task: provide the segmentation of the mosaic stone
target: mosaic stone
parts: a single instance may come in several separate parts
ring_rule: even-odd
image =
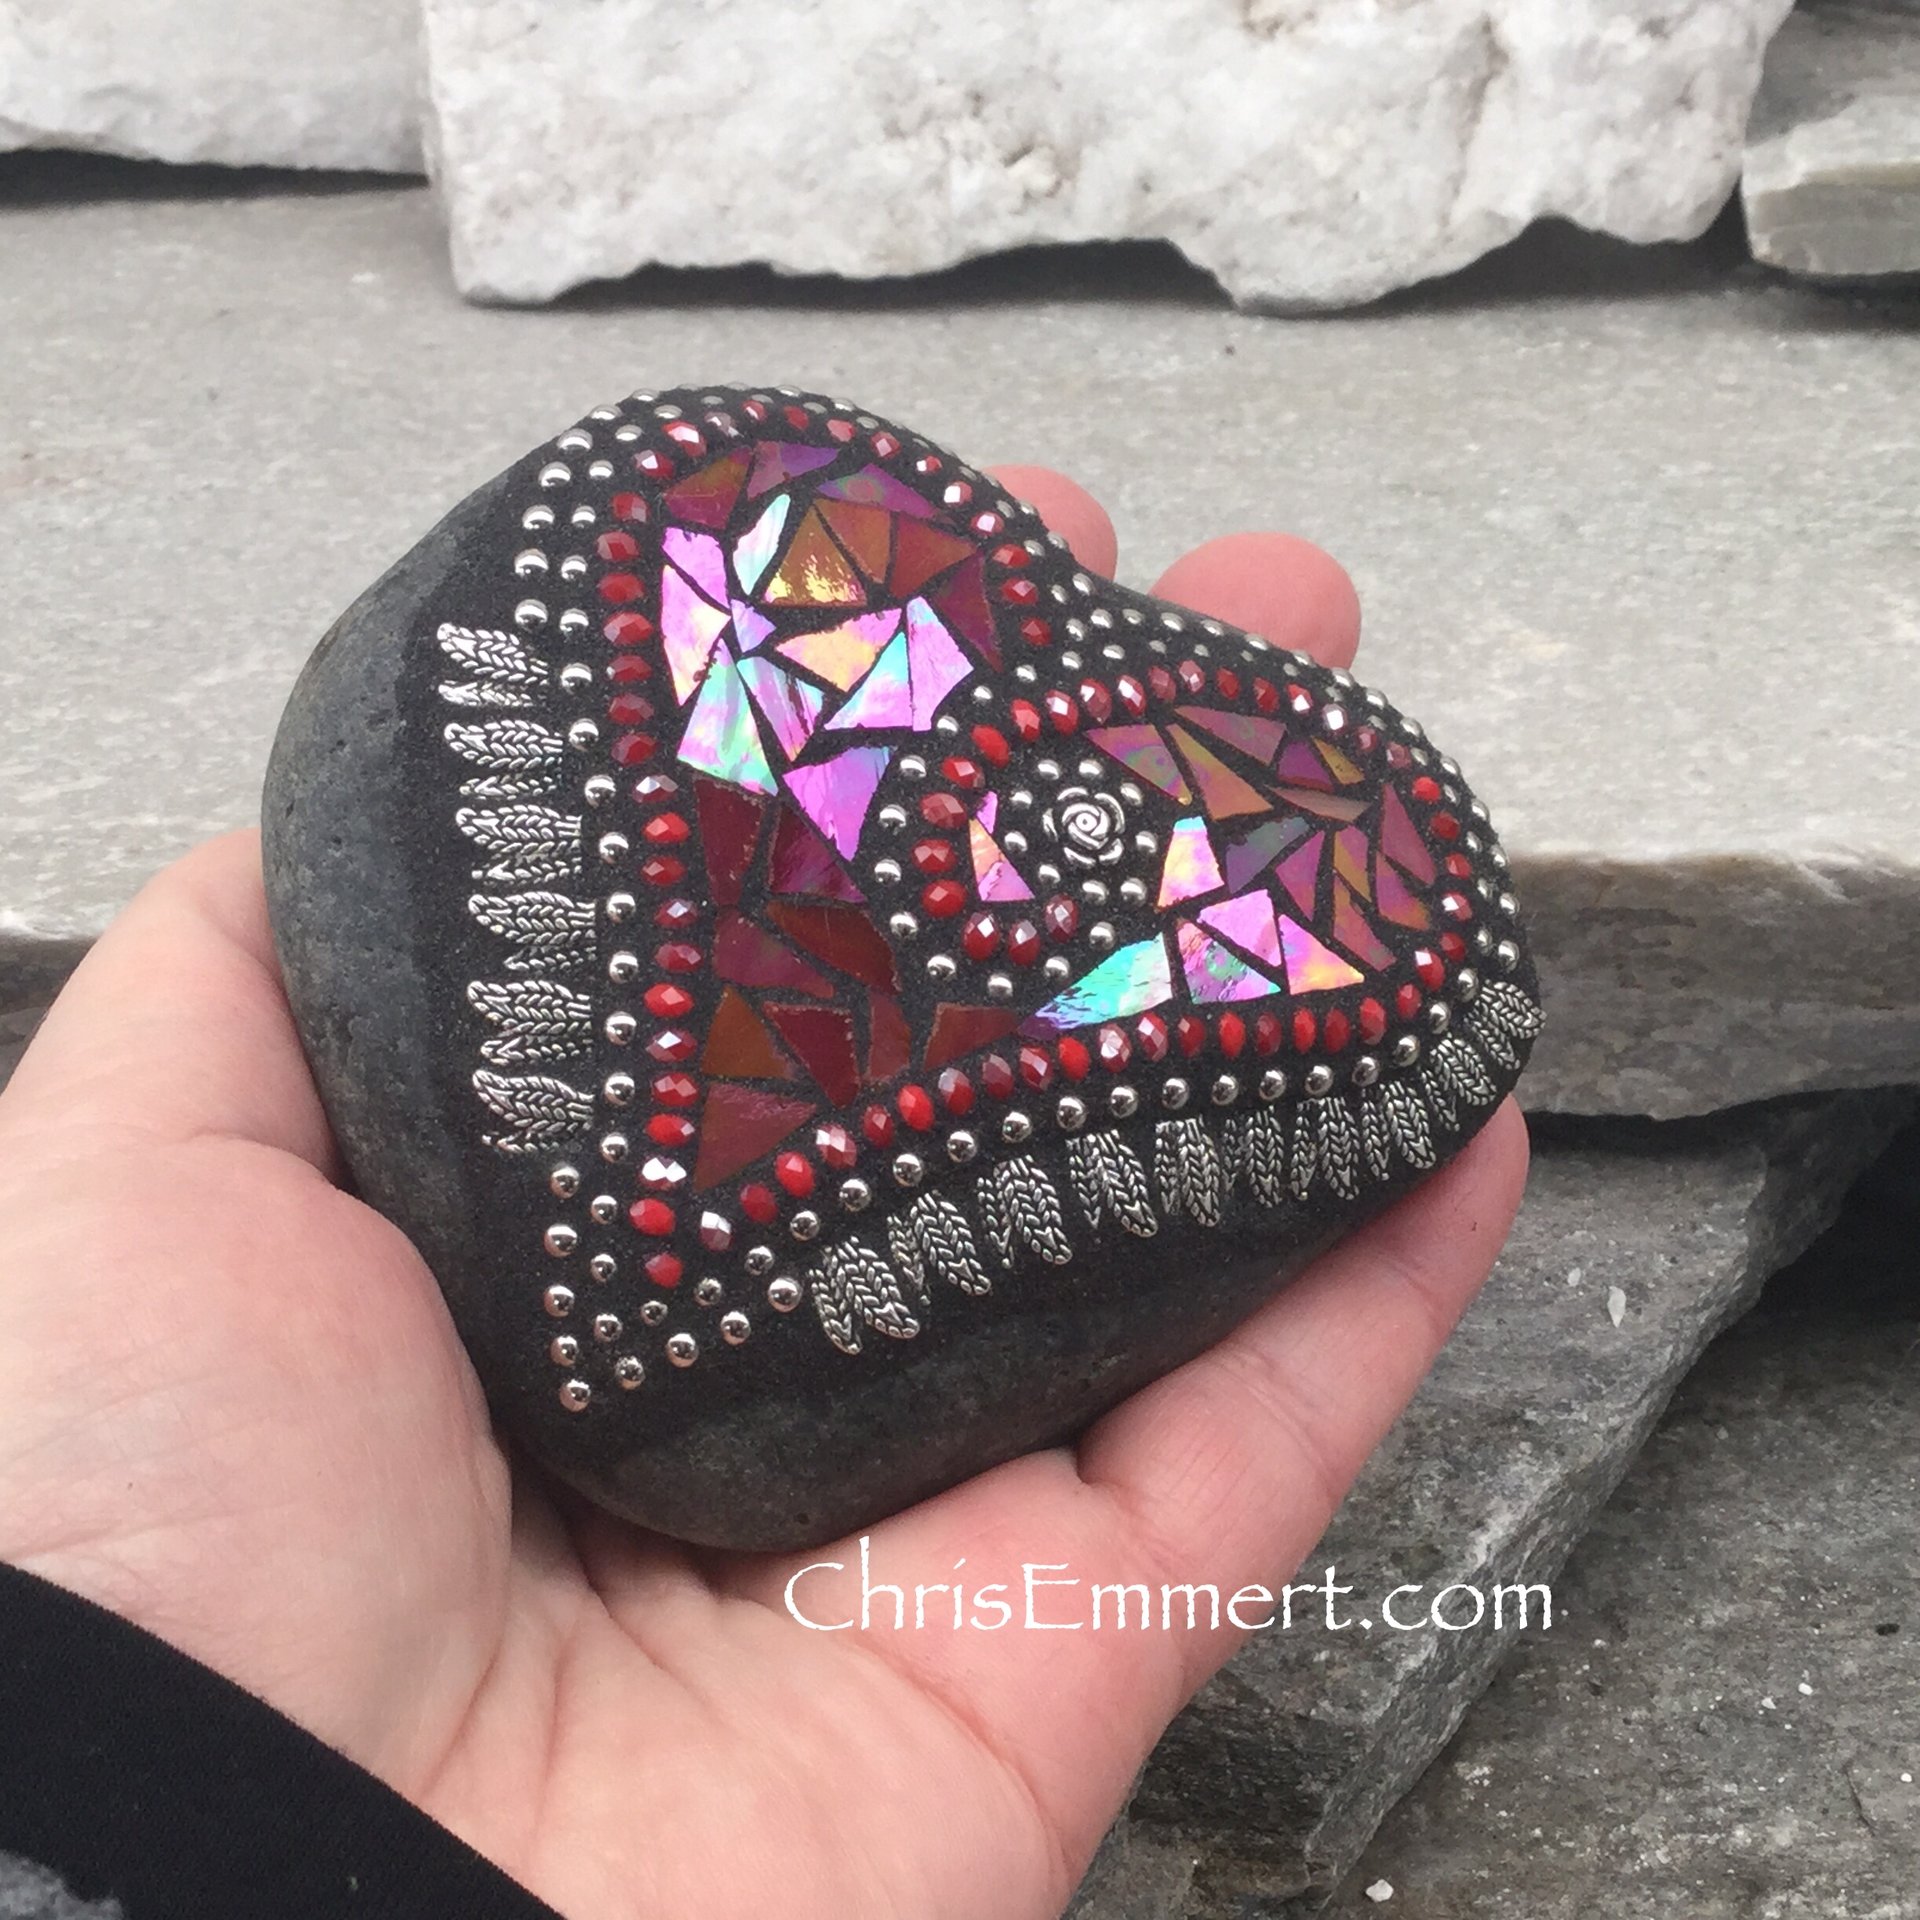
[[[475,494],[345,615],[295,692],[273,758],[266,807],[271,904],[297,1017],[357,1185],[415,1238],[436,1272],[502,1421],[548,1468],[617,1512],[690,1541],[769,1548],[823,1539],[1077,1426],[1223,1333],[1309,1258],[1454,1153],[1518,1075],[1538,1022],[1536,990],[1496,836],[1456,769],[1380,696],[1299,656],[1086,574],[1039,518],[943,448],[822,397],[718,388],[643,396],[594,412]]]

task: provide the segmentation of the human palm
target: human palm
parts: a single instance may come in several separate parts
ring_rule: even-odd
[[[267,932],[255,837],[236,834],[204,848],[157,879],[86,960],[0,1101],[0,1557],[100,1601],[247,1687],[382,1778],[574,1920],[662,1914],[1025,1919],[1058,1913],[1159,1729],[1235,1644],[1238,1634],[956,1629],[939,1601],[923,1629],[811,1632],[785,1606],[787,1580],[809,1562],[857,1560],[850,1544],[798,1556],[720,1554],[639,1533],[557,1490],[503,1451],[430,1273],[400,1232],[348,1194],[283,998]],[[1296,1565],[1493,1262],[1525,1177],[1525,1132],[1510,1104],[1447,1170],[1324,1258],[1227,1340],[1110,1413],[1076,1443],[1014,1461],[870,1530],[875,1577],[902,1583],[1017,1581],[1026,1562],[1106,1580],[1279,1584]],[[1239,536],[1189,554],[1157,590],[1339,665],[1352,657],[1359,620],[1345,576],[1314,549],[1278,536]],[[1098,507],[1057,475],[1014,469],[1002,480],[1037,503],[1090,567],[1112,570],[1113,535]],[[844,1618],[847,1586],[827,1584],[817,1617]]]

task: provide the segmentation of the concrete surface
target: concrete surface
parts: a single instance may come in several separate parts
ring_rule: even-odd
[[[156,865],[208,832],[249,818],[273,718],[301,659],[336,611],[466,490],[610,393],[679,377],[793,381],[854,395],[984,459],[1046,459],[1080,475],[1115,511],[1127,578],[1145,581],[1187,544],[1236,526],[1293,526],[1349,564],[1368,608],[1362,671],[1421,717],[1485,795],[1512,851],[1547,978],[1550,1020],[1526,1088],[1536,1106],[1676,1114],[1790,1090],[1920,1079],[1920,792],[1912,778],[1920,598],[1917,308],[1804,293],[1741,263],[1737,232],[1689,249],[1630,249],[1550,231],[1459,279],[1362,316],[1304,322],[1246,316],[1161,249],[1033,254],[902,287],[659,272],[543,313],[469,309],[447,283],[425,191],[196,175],[20,155],[0,162],[0,548],[15,561],[0,623],[6,743],[0,755],[0,954],[86,939]]]

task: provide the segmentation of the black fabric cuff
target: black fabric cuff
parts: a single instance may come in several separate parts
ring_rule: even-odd
[[[468,1920],[559,1920],[552,1910],[379,1781],[253,1696],[136,1626],[38,1577],[0,1564],[0,1850],[53,1870],[81,1900],[114,1899],[128,1920],[387,1920],[391,1916]]]

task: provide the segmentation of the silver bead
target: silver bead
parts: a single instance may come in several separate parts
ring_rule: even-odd
[[[986,982],[986,990],[990,998],[1004,1000],[1011,998],[1013,993],[1013,983],[1010,977],[1003,973],[996,973],[989,976]]]
[[[1334,1075],[1331,1068],[1323,1064],[1317,1064],[1308,1070],[1304,1082],[1305,1090],[1309,1096],[1319,1097],[1329,1093],[1334,1083]]]
[[[927,771],[927,765],[924,759],[917,755],[904,755],[897,763],[897,770],[902,777],[914,780],[925,779]]]
[[[624,833],[610,832],[601,836],[597,844],[597,854],[603,864],[612,865],[620,863],[630,852],[630,842]]]
[[[1182,1077],[1171,1077],[1162,1085],[1161,1100],[1163,1106],[1170,1110],[1180,1110],[1186,1106],[1190,1092],[1188,1084]]]
[[[898,862],[889,857],[876,862],[873,868],[874,876],[884,884],[895,884],[902,878],[902,870]]]
[[[617,1315],[609,1313],[603,1313],[596,1316],[593,1322],[592,1330],[595,1341],[602,1344],[608,1344],[618,1339],[623,1331],[623,1324]]]
[[[550,1342],[548,1351],[550,1361],[557,1366],[570,1368],[577,1364],[580,1351],[580,1344],[577,1338],[571,1335],[557,1335]]]
[[[610,980],[617,984],[630,984],[637,979],[641,970],[641,965],[637,954],[630,950],[620,949],[610,954],[607,964],[607,973]]]
[[[1455,991],[1462,1004],[1470,1003],[1477,995],[1479,990],[1479,979],[1477,974],[1472,968],[1462,968],[1455,979]]]
[[[1233,1104],[1239,1096],[1240,1085],[1235,1075],[1224,1073],[1215,1078],[1210,1090],[1210,1097],[1215,1105],[1224,1107]]]
[[[1139,905],[1144,903],[1148,897],[1148,890],[1146,884],[1138,878],[1130,878],[1122,882],[1119,890],[1122,900],[1129,905]]]
[[[645,1326],[656,1327],[664,1322],[668,1314],[666,1302],[653,1298],[643,1303],[640,1309],[639,1316]]]
[[[631,1075],[624,1072],[615,1072],[607,1077],[603,1085],[603,1095],[610,1104],[619,1107],[630,1105],[636,1094],[636,1083]]]
[[[909,939],[914,938],[918,931],[918,922],[915,916],[909,912],[901,911],[891,915],[889,922],[890,931],[899,939]]]
[[[1262,1101],[1271,1102],[1277,1099],[1286,1091],[1287,1079],[1285,1072],[1278,1069],[1268,1069],[1262,1075],[1258,1085],[1258,1096]]]
[[[805,1242],[817,1238],[820,1231],[821,1223],[819,1215],[811,1209],[801,1209],[794,1214],[790,1223],[790,1232],[795,1239]]]
[[[1519,960],[1519,950],[1516,943],[1511,940],[1502,939],[1494,948],[1494,956],[1503,971],[1513,971]]]
[[[892,1164],[892,1175],[898,1185],[907,1188],[916,1187],[925,1175],[925,1164],[921,1157],[910,1152],[898,1154]]]
[[[884,830],[897,832],[906,825],[908,818],[906,810],[896,804],[890,804],[880,808],[876,816],[877,822]]]
[[[591,720],[582,718],[575,721],[569,726],[567,737],[569,746],[579,752],[589,751],[596,744],[600,736],[599,727]]]
[[[697,1304],[703,1307],[710,1307],[718,1304],[724,1294],[724,1286],[718,1278],[711,1276],[705,1276],[695,1285],[694,1298]]]
[[[940,981],[951,980],[957,974],[957,963],[950,954],[937,953],[928,957],[926,964],[926,971],[930,978]]]
[[[561,1163],[552,1169],[549,1176],[549,1189],[557,1198],[570,1199],[579,1192],[581,1181],[578,1169],[571,1164]]]
[[[1033,1130],[1032,1122],[1028,1115],[1018,1109],[1010,1111],[1003,1116],[1000,1129],[1003,1139],[1012,1144],[1022,1143],[1031,1137]]]
[[[1363,1087],[1370,1086],[1378,1080],[1381,1065],[1376,1057],[1363,1054],[1355,1060],[1351,1075],[1354,1085]]]
[[[850,1212],[861,1212],[871,1203],[872,1189],[865,1180],[855,1177],[844,1181],[839,1190],[839,1202],[844,1209]]]
[[[543,1296],[543,1306],[549,1317],[564,1318],[571,1312],[575,1303],[575,1296],[572,1288],[559,1284],[548,1286]]]
[[[1106,951],[1113,946],[1115,935],[1113,927],[1104,921],[1095,923],[1088,931],[1087,938],[1090,946],[1099,951]]]
[[[947,1143],[948,1156],[955,1164],[965,1164],[973,1160],[978,1152],[978,1140],[970,1130],[957,1129],[949,1137]]]
[[[603,1136],[599,1144],[599,1150],[603,1159],[611,1164],[619,1164],[627,1159],[630,1149],[630,1142],[624,1133],[613,1131]]]
[[[612,1280],[617,1272],[617,1263],[614,1255],[603,1251],[593,1254],[588,1262],[590,1275],[595,1281],[603,1284]]]
[[[1076,1132],[1086,1123],[1087,1109],[1084,1101],[1076,1095],[1063,1095],[1056,1104],[1056,1122],[1063,1131]]]
[[[589,1212],[594,1221],[603,1225],[613,1224],[620,1216],[620,1202],[611,1194],[595,1195],[589,1205]]]
[[[685,1368],[695,1363],[699,1356],[698,1342],[692,1335],[685,1332],[678,1332],[669,1336],[665,1344],[665,1351],[670,1362],[677,1367]]]
[[[778,1312],[789,1313],[798,1305],[803,1295],[799,1283],[790,1276],[779,1276],[770,1282],[767,1288],[767,1297],[770,1305]]]
[[[1418,1060],[1420,1053],[1420,1043],[1416,1036],[1409,1034],[1401,1036],[1396,1040],[1392,1049],[1392,1059],[1397,1066],[1408,1067]]]
[[[720,1323],[720,1333],[728,1345],[737,1346],[743,1344],[751,1334],[751,1322],[746,1314],[734,1309],[722,1316]]]
[[[637,911],[637,899],[631,892],[617,891],[606,896],[605,908],[608,919],[617,924],[630,920]]]
[[[1451,1010],[1445,1001],[1435,1001],[1426,1009],[1426,1018],[1430,1027],[1436,1034],[1446,1032],[1451,1024]]]
[[[1128,1119],[1138,1111],[1139,1101],[1138,1094],[1131,1086],[1117,1085],[1111,1089],[1108,1095],[1108,1106],[1115,1118]]]
[[[603,1025],[605,1036],[612,1043],[618,1045],[630,1044],[637,1030],[637,1021],[634,1015],[626,1011],[617,1011],[608,1015]]]
[[[765,1245],[757,1245],[748,1249],[744,1258],[745,1269],[750,1276],[759,1277],[771,1272],[775,1259],[773,1250]]]
[[[586,1381],[575,1378],[565,1382],[559,1390],[559,1398],[564,1410],[575,1413],[584,1412],[591,1399],[591,1387]]]
[[[578,1232],[572,1226],[562,1222],[547,1226],[543,1236],[543,1243],[548,1254],[554,1257],[564,1257],[572,1253],[578,1243]]]
[[[616,1360],[613,1371],[618,1385],[625,1390],[633,1390],[641,1384],[644,1377],[644,1366],[635,1356],[625,1355]]]
[[[586,780],[582,787],[583,796],[590,806],[599,807],[609,803],[617,793],[616,784],[610,776],[597,773]],[[611,913],[612,903],[610,898],[608,905]]]
[[[1042,967],[1043,976],[1050,981],[1063,981],[1071,974],[1071,965],[1064,956],[1054,955],[1048,957]]]

